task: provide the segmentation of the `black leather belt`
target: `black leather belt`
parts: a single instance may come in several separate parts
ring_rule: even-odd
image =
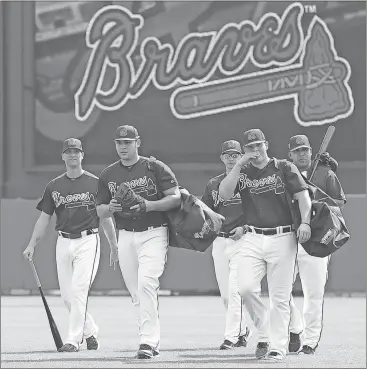
[[[230,238],[230,234],[226,232],[219,232],[218,237],[229,238]]]
[[[92,229],[83,231],[80,233],[70,233],[59,231],[58,232],[61,237],[71,239],[76,239],[81,238],[85,236],[98,233],[98,228],[94,229]]]
[[[144,228],[123,228],[120,230],[124,230],[132,232],[143,232],[148,230],[152,230],[153,229],[167,226],[166,222],[165,224],[149,226]]]
[[[273,235],[287,233],[291,232],[293,229],[294,228],[290,225],[288,226],[282,226],[274,228],[260,228],[249,226],[247,227],[247,231],[250,232],[254,232],[258,234],[267,235]]]

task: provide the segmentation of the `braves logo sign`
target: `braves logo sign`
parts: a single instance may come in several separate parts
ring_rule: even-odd
[[[113,111],[121,108],[130,100],[137,99],[151,83],[159,90],[176,89],[170,97],[170,108],[176,118],[189,119],[286,99],[294,99],[294,117],[300,125],[306,126],[330,123],[349,116],[355,110],[352,92],[348,83],[351,73],[350,64],[344,59],[339,57],[335,49],[333,37],[324,21],[315,15],[308,28],[306,38],[303,33],[301,22],[304,10],[300,3],[293,3],[285,11],[281,18],[275,13],[265,13],[257,24],[247,20],[240,23],[228,23],[218,31],[189,33],[181,39],[175,50],[171,44],[162,43],[155,37],[146,37],[140,45],[139,56],[142,62],[136,69],[132,60],[138,44],[139,34],[144,25],[144,19],[117,5],[107,6],[98,11],[90,21],[86,34],[86,43],[91,52],[82,82],[75,96],[75,116],[81,121],[85,121],[96,108],[107,111]],[[115,80],[108,90],[101,88],[108,68],[114,70]],[[261,71],[244,75],[238,74],[249,61]],[[224,79],[209,81],[216,71],[224,75]]]

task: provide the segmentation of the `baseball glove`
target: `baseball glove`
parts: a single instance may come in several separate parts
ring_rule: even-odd
[[[328,167],[335,173],[337,172],[338,167],[338,163],[334,158],[330,156],[328,152],[323,152],[319,157],[319,162]]]
[[[146,213],[146,206],[145,199],[139,195],[134,192],[127,184],[121,183],[117,189],[114,198],[122,207],[122,211],[116,213],[122,217],[129,218],[138,216],[142,215]],[[136,205],[140,206],[136,209],[132,209],[130,208]]]

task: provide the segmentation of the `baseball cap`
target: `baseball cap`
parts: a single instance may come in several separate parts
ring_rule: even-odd
[[[288,145],[289,151],[293,151],[297,149],[302,147],[306,147],[311,148],[308,137],[304,135],[296,135],[292,137],[291,137]]]
[[[124,126],[119,126],[116,131],[116,135],[115,140],[135,140],[139,138],[138,132],[135,127],[134,127],[130,125],[122,125]]]
[[[244,131],[244,136],[242,142],[243,140],[243,145],[246,146],[250,144],[260,143],[261,142],[265,142],[266,140],[264,133],[259,129],[251,129],[245,132]]]
[[[64,153],[66,150],[74,148],[75,149],[79,149],[77,150],[83,151],[82,146],[82,144],[80,140],[75,138],[67,138],[63,143],[62,153]]]
[[[221,150],[221,154],[224,154],[230,152],[236,152],[241,154],[242,153],[241,148],[241,146],[239,142],[234,140],[228,140],[230,141],[225,141],[222,145]]]

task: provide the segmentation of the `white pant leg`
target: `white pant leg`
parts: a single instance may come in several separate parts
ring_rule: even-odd
[[[269,324],[269,317],[268,310],[262,300],[260,295],[261,291],[261,281],[266,272],[266,264],[263,255],[263,240],[262,236],[248,232],[242,237],[242,245],[239,251],[237,264],[238,284],[239,292],[243,300],[245,306],[255,326],[258,330],[258,342],[268,342]]]
[[[291,311],[291,317],[290,322],[289,331],[296,334],[300,334],[303,330],[303,322],[302,315],[298,308],[295,305],[293,296],[291,295],[290,305]],[[293,284],[295,283],[296,277],[298,273],[298,262],[296,258],[296,265],[294,275]]]
[[[228,284],[229,278],[229,258],[225,252],[227,244],[230,239],[218,237],[214,241],[212,247],[212,255],[213,259],[216,278],[218,285],[221,298],[226,309],[228,308],[228,296],[229,282]]]
[[[125,284],[130,294],[134,308],[134,311],[138,329],[140,332],[140,304],[138,292],[138,260],[137,251],[134,239],[134,232],[123,230],[119,230],[118,245],[118,250],[119,264],[122,276]]]
[[[138,275],[138,292],[140,303],[140,319],[141,323],[140,332],[140,344],[147,344],[156,349],[159,349],[160,337],[159,306],[158,297],[159,283],[159,279],[163,273],[166,261],[168,244],[168,231],[166,227],[160,227],[148,231],[135,233],[135,238],[139,264]]]
[[[277,351],[284,355],[286,355],[289,338],[290,310],[290,301],[294,277],[295,261],[297,253],[297,243],[295,233],[290,233],[271,236],[264,236],[264,251],[267,264],[267,274],[270,304],[270,350]]]
[[[229,261],[229,279],[228,308],[226,316],[226,326],[224,339],[232,342],[237,343],[239,336],[246,334],[246,327],[247,329],[245,309],[242,299],[239,293],[238,284],[238,264],[239,252],[244,241],[242,237],[240,240],[236,241],[230,240],[225,250],[225,254],[228,255]]]
[[[303,314],[305,326],[303,337],[303,345],[307,345],[313,348],[316,348],[321,336],[323,316],[323,305],[325,286],[328,275],[328,269],[329,257],[323,258],[314,257],[307,254],[301,245],[299,245],[298,260],[300,279],[301,279],[304,298]]]
[[[98,336],[98,327],[95,323],[91,315],[87,311],[88,293],[98,270],[100,255],[100,239],[98,234],[94,234],[78,239],[71,240],[59,237],[57,244],[57,256],[60,290],[63,295],[65,303],[69,309],[69,325],[68,336],[65,343],[69,343],[78,347],[84,337],[88,337],[93,335]],[[69,281],[69,286],[63,283]]]

